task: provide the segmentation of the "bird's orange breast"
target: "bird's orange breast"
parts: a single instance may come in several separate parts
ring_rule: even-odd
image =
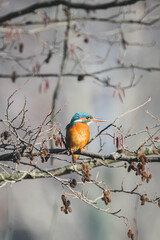
[[[89,126],[85,123],[77,122],[75,125],[71,126],[67,129],[66,138],[68,147],[74,150],[78,150],[78,149],[82,148],[88,143],[90,135],[89,128]]]

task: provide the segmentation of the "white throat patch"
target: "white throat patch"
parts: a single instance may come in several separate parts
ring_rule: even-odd
[[[73,122],[82,122],[82,119],[78,119]],[[89,125],[94,122],[90,121],[86,124]]]

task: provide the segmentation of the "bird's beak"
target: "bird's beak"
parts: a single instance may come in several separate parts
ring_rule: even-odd
[[[106,122],[108,120],[104,120],[91,118],[89,121],[94,122]]]

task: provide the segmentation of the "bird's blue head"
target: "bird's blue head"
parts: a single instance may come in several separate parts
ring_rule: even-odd
[[[89,114],[84,112],[78,112],[75,114],[74,115],[72,118],[70,123],[82,122],[83,123],[89,123],[90,119],[93,119],[92,115]]]
[[[75,113],[71,120],[71,121],[67,126],[67,128],[74,125],[78,122],[84,123],[88,124],[92,122],[103,122],[106,120],[102,120],[94,119],[93,116],[87,113],[83,112],[79,112]]]

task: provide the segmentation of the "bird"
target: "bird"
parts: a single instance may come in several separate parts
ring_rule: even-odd
[[[68,147],[71,151],[73,163],[74,161],[74,164],[79,157],[79,155],[77,154],[73,154],[73,152],[80,149],[81,153],[83,149],[86,146],[89,141],[90,136],[89,125],[90,123],[97,122],[105,122],[105,120],[102,120],[93,118],[93,116],[85,112],[78,112],[76,113],[75,113],[70,122],[66,127],[66,137],[67,149]]]

